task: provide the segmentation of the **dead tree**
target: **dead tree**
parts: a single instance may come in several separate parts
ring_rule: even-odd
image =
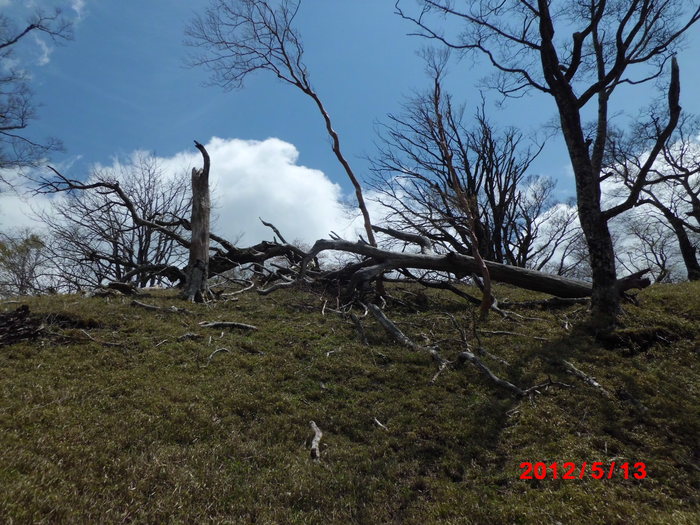
[[[208,217],[204,211],[208,209],[208,185],[204,185],[208,179],[209,159],[203,146],[198,144],[204,159],[204,167],[193,171],[193,181],[205,194],[198,202],[199,211],[190,219],[174,216],[143,216],[142,210],[129,192],[115,180],[104,179],[83,181],[67,177],[54,168],[49,167],[54,176],[42,179],[35,193],[41,194],[56,193],[97,192],[104,200],[103,207],[121,209],[127,216],[131,224],[126,228],[143,227],[166,237],[190,253],[193,261],[184,268],[178,267],[174,261],[155,264],[149,262],[142,264],[135,262],[125,265],[131,269],[120,279],[126,282],[137,273],[144,276],[165,276],[175,282],[188,283],[194,287],[194,295],[185,292],[186,299],[197,298],[197,282],[206,283],[206,276],[221,274],[246,265],[261,267],[270,259],[285,258],[291,266],[298,265],[306,254],[296,246],[285,243],[263,241],[252,246],[240,248],[209,230]],[[101,260],[124,265],[124,259],[110,259],[108,254],[101,254]],[[199,223],[197,235],[185,236],[182,230],[193,231],[193,221]],[[193,254],[191,248],[194,243],[198,245]],[[189,273],[194,268],[194,281]],[[208,251],[204,254],[203,247]]]
[[[210,215],[211,207],[209,186],[210,156],[203,145],[195,140],[195,145],[202,155],[203,159],[203,169],[192,168],[192,204],[191,227],[191,241],[189,249],[189,261],[185,272],[186,278],[182,294],[184,298],[190,301],[203,302],[207,293],[207,283],[209,267]]]
[[[542,215],[549,209],[554,184],[550,179],[527,177],[527,170],[544,145],[525,146],[523,134],[515,128],[497,129],[487,117],[483,100],[474,117],[474,127],[466,127],[463,108],[455,106],[452,96],[442,88],[448,54],[424,53],[432,83],[431,88],[407,101],[400,114],[389,114],[388,123],[381,128],[379,151],[372,161],[372,169],[375,174],[373,186],[379,195],[377,199],[387,211],[385,219],[392,229],[414,231],[431,241],[435,249],[471,255],[473,243],[469,232],[473,226],[479,252],[486,260],[530,268],[548,256],[545,248],[558,244],[543,240]],[[473,224],[456,198],[459,192],[475,200]]]
[[[285,243],[265,241],[246,248],[241,248],[209,231],[208,240],[201,241],[193,259],[194,263],[183,270],[176,267],[153,269],[160,272],[165,270],[185,274],[195,268],[195,278],[204,283],[205,274],[217,275],[245,265],[252,265],[260,272],[264,272],[268,287],[257,289],[262,295],[279,288],[306,282],[321,282],[344,288],[350,296],[370,283],[379,281],[385,273],[395,271],[408,274],[412,270],[424,270],[442,274],[467,275],[473,273],[482,273],[484,264],[489,276],[494,280],[562,297],[586,297],[591,295],[591,285],[586,282],[563,278],[528,269],[495,263],[452,252],[440,255],[428,253],[404,253],[381,249],[364,242],[351,242],[340,239],[318,240],[309,252]],[[130,197],[118,183],[106,181],[90,182],[86,183],[68,178],[53,169],[55,177],[45,180],[38,192],[99,191],[111,197],[113,205],[122,207],[127,210],[135,224],[145,226],[168,236],[188,250],[194,245],[196,236],[191,241],[173,230],[173,226],[181,226],[187,230],[193,230],[193,223],[183,218],[176,218],[170,221],[142,217]],[[319,267],[317,255],[330,249],[356,255],[361,258],[338,269],[325,270]],[[618,293],[633,287],[642,287],[649,284],[638,273],[616,282]],[[401,240],[415,243],[427,252],[430,242],[416,234],[408,235],[400,231],[397,236]],[[206,167],[194,173],[195,182],[204,186],[209,164],[202,147]],[[284,266],[264,264],[279,256],[285,258],[288,264]],[[201,246],[208,246],[209,253],[208,264]],[[382,232],[392,235],[395,230],[382,228]],[[185,294],[188,299],[196,298],[196,290],[193,295]],[[194,278],[187,276],[184,281],[191,283]],[[207,229],[200,226],[200,236]],[[271,225],[274,232],[279,236],[278,230]],[[199,207],[206,209],[206,203]]]
[[[110,281],[130,282],[142,287],[179,281],[180,276],[171,272],[158,273],[159,268],[164,270],[187,260],[187,253],[175,239],[145,225],[136,223],[128,209],[120,204],[114,193],[102,187],[86,191],[70,192],[60,198],[51,199],[51,208],[37,214],[48,229],[47,248],[53,273],[71,290],[97,286]],[[124,163],[119,162],[114,169],[108,168],[91,172],[88,181],[118,182],[119,186],[132,202],[134,209],[141,218],[170,219],[189,214],[190,202],[189,182],[183,172],[175,177],[167,177],[153,155],[136,155]],[[180,236],[185,229],[179,224],[167,228]]]
[[[604,324],[612,322],[619,311],[620,299],[616,273],[614,248],[608,225],[609,220],[633,207],[638,201],[653,163],[678,122],[680,82],[678,65],[673,55],[681,38],[700,18],[700,8],[680,0],[631,0],[627,2],[610,2],[606,0],[572,1],[565,6],[545,0],[483,0],[466,3],[460,9],[451,0],[422,0],[423,10],[417,14],[410,14],[401,8],[398,0],[397,13],[416,24],[423,36],[452,48],[479,53],[496,71],[494,87],[504,96],[516,96],[528,89],[534,89],[552,97],[558,111],[562,131],[575,175],[579,216],[590,254],[593,281],[592,312],[594,317]],[[659,130],[649,154],[625,200],[607,209],[601,206],[601,183],[607,133],[610,127],[609,100],[615,89],[622,84],[637,84],[660,77],[671,58],[671,75],[668,93],[668,117]],[[464,24],[458,37],[447,37],[441,23],[444,16]],[[584,124],[582,112],[591,105],[596,105],[596,119],[591,133]],[[642,71],[639,77],[629,76],[636,65]]]
[[[491,279],[489,270],[481,253],[477,236],[477,226],[479,214],[477,197],[476,193],[468,194],[462,189],[457,171],[454,163],[451,149],[448,143],[448,137],[440,104],[442,99],[440,78],[442,71],[442,64],[434,62],[435,75],[434,79],[433,110],[436,120],[437,140],[441,156],[444,160],[457,209],[463,213],[467,220],[467,233],[472,249],[472,254],[477,264],[478,272],[481,276],[483,281],[483,296],[480,308],[481,319],[485,320],[494,301],[491,291]]]
[[[299,280],[304,277],[308,264],[320,253],[329,250],[335,250],[360,255],[366,258],[361,264],[348,265],[349,270],[343,279],[347,283],[346,292],[350,293],[388,271],[404,269],[429,270],[442,273],[463,274],[479,273],[481,265],[474,257],[453,253],[442,255],[387,251],[361,242],[352,242],[339,239],[323,239],[317,241],[306,256],[302,264]],[[493,280],[514,285],[525,289],[547,293],[555,296],[570,298],[591,297],[593,287],[588,282],[566,278],[534,270],[485,261],[490,276]],[[650,284],[648,280],[642,279],[640,272],[620,279],[615,283],[618,293],[634,288],[643,288]],[[332,272],[336,275],[340,272]]]
[[[40,292],[48,287],[48,283],[42,283],[43,271],[46,265],[47,256],[45,244],[40,236],[26,229],[9,234],[0,232],[0,297],[15,295],[26,295]]]
[[[638,205],[647,205],[656,209],[675,237],[689,280],[700,280],[700,266],[697,255],[697,237],[700,232],[700,144],[697,139],[700,122],[697,117],[683,113],[677,128],[664,145],[658,160],[650,171],[648,185],[642,189]],[[653,105],[637,127],[627,134],[618,131],[609,135],[609,160],[607,173],[617,193],[623,188],[628,192],[644,162],[655,132],[662,125],[656,109]],[[642,242],[650,246],[656,240],[652,238]],[[661,255],[658,250],[653,255]]]
[[[22,69],[14,66],[13,54],[16,48],[24,42],[40,35],[47,36],[57,43],[72,37],[72,25],[62,17],[60,11],[49,14],[38,12],[32,16],[24,26],[18,28],[8,16],[0,13],[0,61],[3,65],[0,75],[0,169],[21,168],[38,165],[49,153],[61,149],[62,145],[59,140],[51,138],[42,143],[27,135],[26,131],[32,120],[36,118],[36,107],[32,99],[32,94],[29,84],[29,75]],[[0,182],[8,182],[3,177],[0,171]]]
[[[361,184],[342,151],[338,133],[334,130],[330,116],[321,99],[311,84],[308,71],[303,61],[303,46],[300,35],[292,25],[302,0],[283,0],[274,7],[271,0],[211,0],[210,5],[203,15],[196,16],[187,30],[190,46],[205,50],[201,55],[193,59],[193,65],[204,66],[212,72],[212,83],[228,89],[241,87],[246,77],[255,71],[264,70],[271,72],[279,79],[297,88],[314,102],[322,117],[332,145],[332,151],[354,187],[359,209],[363,217],[365,233],[370,244],[376,245],[370,217],[363,195]]]

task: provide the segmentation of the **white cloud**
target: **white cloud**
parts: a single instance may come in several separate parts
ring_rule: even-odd
[[[54,49],[50,46],[43,40],[39,37],[35,35],[34,39],[39,49],[39,55],[37,59],[37,65],[42,66],[47,65],[50,61],[51,54],[52,54]]]
[[[300,241],[309,244],[320,238],[328,238],[330,231],[334,231],[344,238],[354,240],[364,233],[362,219],[355,205],[347,206],[340,185],[333,182],[321,171],[297,164],[299,153],[294,145],[276,138],[271,138],[261,141],[234,139],[223,139],[214,137],[205,145],[211,157],[211,172],[210,181],[213,205],[213,231],[226,239],[235,240],[240,237],[239,246],[253,245],[263,240],[272,240],[273,231],[261,224],[259,217],[274,224],[289,242]],[[33,217],[35,212],[49,209],[51,201],[58,196],[33,196],[20,188],[20,193],[9,191],[0,192],[0,232],[29,226],[36,230],[42,227]],[[200,153],[194,148],[158,160],[164,173],[174,177],[202,165]],[[120,164],[127,164],[137,157],[140,152],[134,152],[129,159],[115,160],[111,165],[94,167],[107,176],[111,170],[117,175]],[[374,221],[384,214],[379,206],[371,201],[372,194],[365,195]],[[79,173],[71,173],[69,165],[59,167],[60,171],[70,176],[80,177]],[[9,172],[3,176],[13,179]]]
[[[78,21],[82,19],[86,3],[86,1],[84,0],[72,0],[71,3],[71,9],[76,13],[77,19]]]
[[[4,72],[9,73],[12,71],[17,69],[20,64],[20,60],[18,59],[5,57],[5,58],[0,59],[0,66]]]
[[[205,146],[211,157],[210,181],[214,210],[213,232],[232,240],[242,235],[240,245],[245,246],[272,239],[273,231],[261,224],[259,217],[275,225],[290,243],[295,240],[311,243],[320,238],[327,238],[331,230],[349,239],[356,239],[362,228],[362,221],[358,219],[355,207],[350,209],[344,204],[340,186],[332,182],[323,172],[297,164],[299,153],[294,145],[276,138],[269,138],[263,141],[218,138],[214,137]],[[175,176],[203,164],[200,153],[194,148],[158,160],[165,173]],[[111,166],[100,166],[104,170],[117,169],[116,163]]]
[[[2,7],[6,7],[10,5],[11,1],[12,0],[0,0],[0,8]]]
[[[44,227],[37,219],[32,216],[32,210],[49,210],[52,198],[44,195],[34,196],[10,190],[4,190],[0,195],[0,231],[4,232],[8,232],[20,230],[28,228],[34,231],[41,231]]]

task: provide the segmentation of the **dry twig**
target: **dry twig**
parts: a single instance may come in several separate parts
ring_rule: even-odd
[[[207,367],[211,361],[216,354],[221,352],[225,352],[230,353],[230,350],[227,348],[219,348],[211,353],[207,360]]]

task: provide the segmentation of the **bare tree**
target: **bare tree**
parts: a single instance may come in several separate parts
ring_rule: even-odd
[[[561,128],[575,175],[579,216],[590,254],[593,282],[592,308],[594,317],[606,324],[614,319],[619,310],[620,292],[617,282],[614,249],[607,221],[636,205],[646,184],[650,169],[677,124],[680,112],[679,97],[680,88],[679,69],[673,54],[686,31],[700,19],[698,3],[679,0],[631,0],[623,3],[604,0],[537,1],[519,0],[483,0],[467,3],[461,11],[450,0],[422,0],[423,10],[417,15],[409,15],[396,2],[398,13],[416,24],[422,35],[455,49],[480,53],[493,67],[496,73],[494,85],[504,96],[517,96],[527,89],[534,89],[552,97],[558,110]],[[657,131],[656,139],[626,199],[607,209],[601,207],[601,182],[610,116],[609,99],[618,86],[639,84],[659,77],[671,58],[671,78],[668,93],[668,117]],[[432,14],[457,20],[464,24],[464,30],[455,38],[447,37]],[[590,135],[582,113],[590,106],[595,106],[595,121]],[[632,76],[633,70],[639,71],[639,76]]]
[[[170,235],[134,221],[128,208],[115,199],[113,193],[100,186],[96,186],[86,191],[70,192],[53,200],[52,208],[37,214],[48,227],[47,248],[51,253],[55,273],[70,290],[87,286],[96,286],[109,281],[129,282],[142,287],[179,279],[181,275],[168,269],[185,259],[184,248]],[[94,184],[104,183],[117,185],[131,200],[133,206],[140,216],[167,222],[178,219],[189,210],[190,200],[185,177],[167,178],[154,156],[140,154],[126,163],[118,164],[116,170],[104,169],[93,173],[89,183]],[[166,228],[177,236],[183,232],[183,226],[175,225]]]
[[[525,147],[522,133],[511,127],[499,132],[486,117],[483,100],[474,117],[475,125],[471,130],[464,124],[464,109],[455,107],[451,96],[443,91],[442,86],[446,55],[427,54],[430,74],[433,78],[433,87],[426,93],[412,98],[405,105],[402,115],[389,115],[389,123],[382,128],[378,155],[372,160],[373,170],[377,176],[373,184],[380,196],[378,200],[388,211],[386,222],[394,230],[412,230],[430,240],[434,249],[471,255],[470,222],[455,201],[455,195],[460,192],[475,199],[475,235],[481,255],[491,261],[525,267],[552,243],[537,242],[543,231],[541,217],[553,203],[550,198],[555,184],[548,178],[527,176],[527,171],[543,146]],[[551,231],[552,235],[559,236],[560,232]]]
[[[48,139],[44,142],[37,142],[26,133],[31,121],[36,118],[36,108],[33,102],[28,73],[16,66],[0,71],[0,169],[35,166],[45,158],[47,154],[61,148],[60,142],[55,139]],[[61,12],[57,10],[51,14],[46,14],[38,10],[25,25],[18,27],[7,15],[0,14],[0,59],[5,67],[11,63],[17,47],[27,40],[28,35],[45,35],[55,41],[62,41],[71,37],[71,24],[61,17]]]
[[[527,253],[528,257],[527,267],[560,275],[579,279],[590,280],[590,268],[589,259],[582,232],[578,220],[578,214],[574,202],[560,203],[539,211],[542,207],[537,204],[540,200],[535,197],[532,211],[528,213],[527,227],[524,231],[527,236],[532,239],[530,249]]]
[[[42,267],[46,261],[47,255],[44,243],[40,237],[29,230],[25,229],[14,233],[0,233],[0,296],[25,295],[36,293],[42,290],[42,285],[39,281],[42,273]]]
[[[62,235],[63,244],[56,253],[64,257],[67,251],[69,264],[61,264],[62,268],[79,269],[67,278],[74,287],[85,283],[85,268],[92,281],[86,284],[99,284],[106,279],[114,279],[118,267],[120,281],[130,281],[141,275],[149,281],[166,278],[171,281],[179,281],[186,287],[191,280],[188,276],[192,268],[196,269],[195,282],[205,282],[208,276],[221,275],[248,265],[261,269],[268,260],[284,258],[293,266],[299,264],[306,254],[297,247],[285,242],[275,227],[266,222],[280,238],[281,242],[261,242],[247,248],[238,248],[233,243],[210,231],[207,239],[203,239],[207,225],[197,227],[198,233],[191,238],[185,232],[195,230],[194,222],[204,222],[194,217],[187,219],[183,210],[145,208],[140,205],[143,200],[137,195],[131,195],[128,187],[113,177],[99,177],[84,181],[69,178],[50,166],[53,175],[43,178],[35,191],[39,194],[68,194],[67,209],[78,208],[75,203],[87,198],[91,202],[68,225]],[[143,263],[131,260],[121,254],[120,241],[115,242],[115,232],[132,232],[142,228],[150,236],[166,239],[171,244],[173,257],[161,261],[150,259]],[[208,154],[203,169],[193,169],[193,182],[204,187],[209,177],[200,176],[208,172]],[[198,244],[193,258],[194,264],[180,268],[180,254],[184,254],[183,249],[192,255],[191,247]],[[102,216],[106,209],[115,215],[96,225],[89,224],[89,218]],[[272,278],[284,278],[291,272],[287,268],[273,272]],[[182,182],[174,186],[181,192],[187,185]],[[208,263],[202,249],[205,245],[209,251]],[[200,202],[200,208],[206,209],[206,202]],[[153,203],[152,199],[145,199],[146,203]],[[48,223],[53,218],[49,214]]]
[[[616,254],[619,265],[632,273],[650,267],[655,283],[678,280],[678,267],[682,265],[677,241],[673,230],[660,214],[648,205],[638,209],[636,213],[632,212],[626,214],[623,220],[613,222],[612,227],[614,232],[619,229],[616,245]]]
[[[677,246],[686,268],[688,280],[700,280],[700,266],[697,256],[697,246],[693,238],[700,233],[700,144],[697,138],[700,127],[700,120],[695,116],[683,113],[677,128],[663,146],[659,157],[649,170],[648,183],[641,191],[638,205],[648,205],[656,209],[668,226],[668,230],[675,236]],[[606,191],[613,198],[618,198],[633,187],[640,171],[644,166],[649,148],[653,146],[655,131],[659,128],[661,119],[655,106],[651,106],[635,127],[628,134],[618,130],[611,131],[608,136],[607,171]],[[648,228],[656,228],[647,220],[642,220],[635,235],[650,250],[649,242],[642,233]],[[663,244],[656,243],[653,251],[656,255]]]
[[[369,244],[376,245],[370,216],[366,206],[360,182],[342,151],[338,133],[334,130],[330,116],[321,99],[311,84],[309,73],[303,61],[304,48],[299,34],[293,24],[302,0],[212,0],[203,15],[196,16],[187,30],[189,45],[203,50],[201,55],[192,58],[193,65],[203,66],[211,71],[213,84],[229,89],[240,88],[246,77],[259,70],[269,71],[279,79],[297,88],[314,102],[324,121],[327,133],[331,139],[333,152],[354,187],[359,209],[363,217],[365,231]]]

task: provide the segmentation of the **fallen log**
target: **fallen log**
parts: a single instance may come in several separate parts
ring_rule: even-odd
[[[357,270],[352,276],[348,287],[351,291],[377,278],[383,273],[404,268],[447,272],[459,275],[478,273],[480,269],[476,259],[469,256],[453,253],[443,255],[408,253],[399,253],[381,249],[361,242],[352,242],[340,239],[321,239],[316,242],[302,263],[302,278],[307,264],[322,252],[328,250],[337,250],[364,256],[371,258],[373,263]],[[592,285],[588,282],[554,275],[526,268],[512,266],[489,261],[485,261],[492,279],[526,289],[566,298],[576,298],[589,297],[592,292]],[[619,289],[623,291],[632,287],[645,287],[649,280],[639,279],[639,273],[619,280]]]
[[[441,255],[402,253],[388,251],[362,243],[358,243],[342,240],[331,240],[323,239],[317,241],[305,259],[303,264],[323,251],[330,250],[338,250],[370,257],[377,263],[361,269],[355,273],[351,282],[355,287],[374,278],[384,272],[404,268],[440,271],[458,274],[471,274],[480,270],[474,257],[452,253]],[[552,275],[534,270],[486,261],[490,275],[494,280],[534,291],[542,292],[561,297],[587,297],[591,295],[591,284],[583,281]]]

